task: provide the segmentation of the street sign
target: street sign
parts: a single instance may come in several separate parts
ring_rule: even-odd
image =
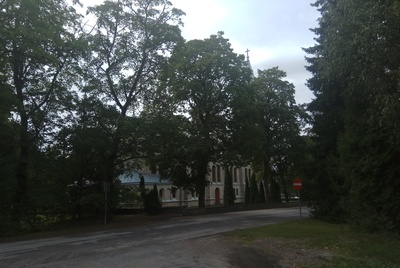
[[[293,181],[293,185],[294,189],[299,190],[302,188],[302,181],[299,179],[294,179]]]

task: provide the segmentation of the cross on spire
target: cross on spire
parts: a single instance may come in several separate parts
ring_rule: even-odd
[[[247,61],[249,61],[249,54],[250,50],[248,49],[245,51],[247,55]]]

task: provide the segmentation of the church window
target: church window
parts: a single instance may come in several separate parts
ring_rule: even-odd
[[[162,187],[159,191],[159,197],[162,199],[164,199],[164,190]]]
[[[212,182],[216,182],[216,168],[213,164],[212,169]]]

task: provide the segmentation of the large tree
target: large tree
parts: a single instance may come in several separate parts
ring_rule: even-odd
[[[94,26],[89,35],[89,47],[92,52],[86,67],[86,79],[83,85],[83,91],[90,96],[99,100],[117,112],[114,121],[102,126],[108,132],[111,148],[108,154],[107,165],[104,177],[108,182],[112,182],[118,175],[118,169],[122,170],[127,163],[138,163],[137,159],[142,157],[139,147],[141,140],[136,133],[137,127],[133,118],[138,116],[148,100],[152,97],[160,68],[165,64],[175,45],[182,41],[179,27],[181,23],[180,18],[183,12],[172,7],[170,2],[165,0],[124,0],[122,1],[107,1],[100,5],[89,8],[89,12],[94,15],[96,20]]]
[[[182,114],[181,132],[184,137],[185,144],[179,147],[186,151],[176,162],[181,166],[181,170],[187,186],[192,185],[199,197],[199,207],[205,207],[205,189],[207,185],[206,176],[209,171],[208,166],[209,162],[219,162],[223,160],[224,153],[228,150],[227,145],[232,137],[233,130],[230,126],[230,122],[233,118],[233,101],[238,91],[244,90],[249,82],[251,72],[243,56],[239,56],[233,52],[228,39],[222,37],[224,33],[220,32],[216,35],[212,35],[208,38],[203,40],[192,40],[177,48],[171,58],[170,64],[163,77],[164,81],[163,87],[164,93],[163,98],[169,98],[172,105],[172,114]]]
[[[275,180],[275,174],[281,172],[286,173],[295,160],[290,156],[294,149],[294,145],[300,134],[300,117],[302,113],[300,107],[295,103],[294,94],[294,85],[284,80],[286,73],[277,67],[258,71],[258,75],[251,84],[254,91],[254,111],[253,122],[257,127],[258,136],[254,144],[260,150],[254,150],[253,163],[261,170],[265,187],[267,202],[271,202],[271,191],[270,187],[272,180]]]
[[[323,198],[316,196],[317,213],[332,217],[349,215],[352,222],[370,231],[381,230],[399,230],[399,201],[394,190],[399,187],[400,169],[396,163],[400,157],[399,144],[399,118],[397,114],[400,109],[399,102],[399,45],[400,33],[398,28],[400,9],[398,1],[383,1],[338,0],[334,1],[317,1],[316,5],[321,12],[320,26],[314,30],[317,35],[318,45],[305,50],[313,56],[308,59],[313,76],[309,81],[310,88],[314,91],[316,98],[309,106],[314,116],[313,130],[315,135],[315,142],[319,149],[316,159],[323,163],[317,166],[315,181],[319,188],[324,187]]]
[[[12,102],[11,117],[18,127],[18,156],[15,172],[17,185],[13,204],[16,220],[23,214],[22,210],[26,203],[28,194],[29,170],[31,159],[30,152],[46,148],[60,123],[64,108],[70,100],[69,89],[73,83],[74,65],[81,56],[79,43],[76,36],[79,29],[78,16],[73,8],[67,5],[64,1],[42,0],[0,1],[0,41],[1,69],[3,73],[2,83],[7,86],[3,89],[8,91]]]

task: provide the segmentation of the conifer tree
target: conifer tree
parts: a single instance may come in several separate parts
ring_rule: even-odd
[[[245,183],[245,203],[246,205],[250,204],[250,187],[248,178],[246,178]]]
[[[249,203],[252,204],[256,204],[258,199],[259,194],[258,190],[258,186],[257,185],[255,173],[253,173],[251,177],[250,184],[250,199]]]
[[[267,203],[266,202],[265,193],[264,186],[262,181],[261,179],[259,186],[260,190],[258,203],[263,204]]]
[[[224,189],[224,205],[225,207],[234,205],[235,197],[235,191],[233,187],[232,176],[232,175],[228,168],[227,167],[225,172]]]

